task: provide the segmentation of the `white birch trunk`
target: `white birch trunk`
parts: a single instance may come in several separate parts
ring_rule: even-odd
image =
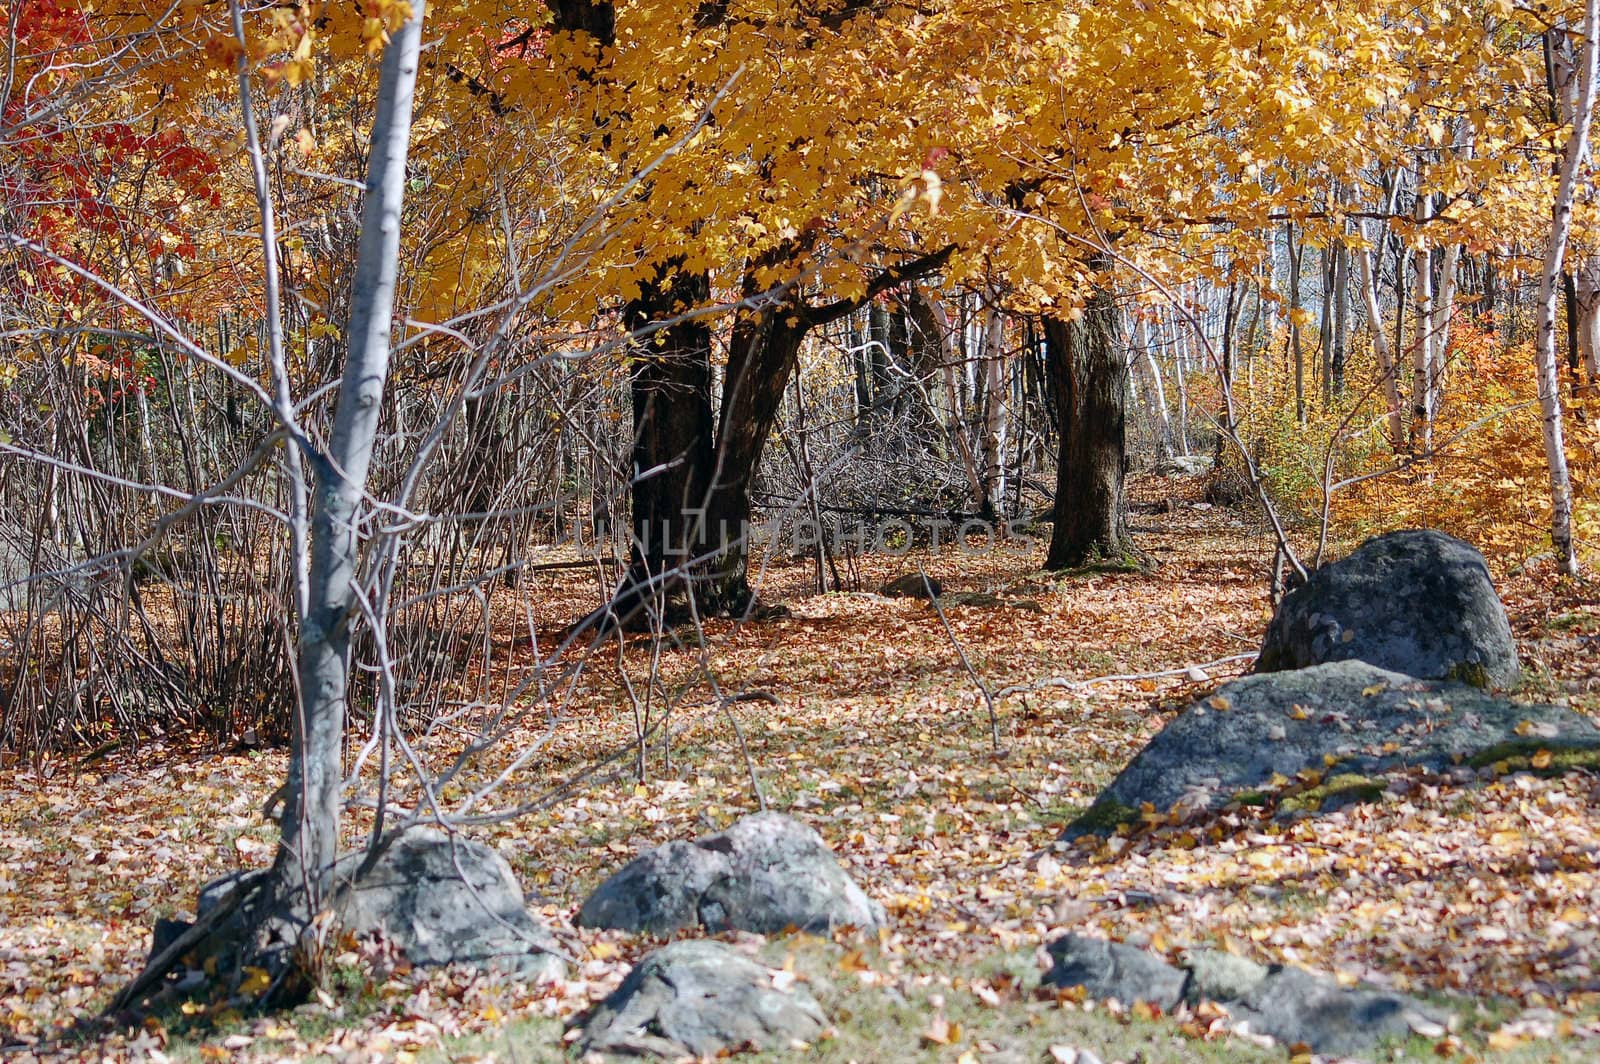
[[[992,293],[984,330],[982,351],[983,395],[981,446],[983,457],[983,504],[997,512],[1003,503],[1005,493],[1004,470],[1006,383],[1003,354],[1004,316],[998,304],[998,293]]]
[[[1413,264],[1413,290],[1414,336],[1411,348],[1413,376],[1411,442],[1414,450],[1425,453],[1431,449],[1434,406],[1434,389],[1431,354],[1433,329],[1432,254],[1425,241],[1416,249]],[[1420,223],[1428,219],[1428,195],[1421,190],[1422,174],[1418,171],[1415,219]]]
[[[1578,63],[1577,99],[1573,112],[1571,133],[1565,148],[1552,215],[1550,237],[1540,276],[1536,346],[1542,424],[1551,496],[1551,533],[1553,546],[1563,572],[1576,576],[1578,569],[1572,526],[1572,490],[1564,449],[1561,402],[1556,347],[1557,294],[1570,231],[1579,171],[1586,154],[1596,90],[1597,57],[1600,53],[1600,0],[1586,0],[1581,51]]]
[[[377,431],[389,364],[405,174],[425,3],[412,0],[412,15],[389,40],[382,61],[347,334],[349,344],[327,453],[316,462],[307,611],[301,622],[297,669],[301,689],[281,823],[282,836],[276,868],[279,898],[303,898],[316,913],[338,848],[342,742],[345,728],[351,617],[356,611],[359,547],[357,528]]]
[[[1600,255],[1590,253],[1575,270],[1575,283],[1578,348],[1582,363],[1586,388],[1591,389],[1600,378]]]
[[[1375,358],[1382,378],[1387,411],[1388,432],[1392,448],[1398,451],[1404,447],[1405,439],[1397,366],[1389,344],[1378,296],[1374,258],[1379,242],[1368,237],[1363,223],[1362,234],[1370,244],[1357,253],[1357,262]]]
[[[1175,372],[1176,442],[1179,455],[1187,456],[1191,453],[1187,436],[1187,382],[1182,349],[1180,345],[1180,331],[1174,323],[1172,331],[1172,358]]]
[[[1173,430],[1160,369],[1154,357],[1148,324],[1142,317],[1136,320],[1134,336],[1138,352],[1137,356],[1150,383],[1150,388],[1159,428],[1159,453],[1162,458],[1171,458],[1173,451]]]
[[[983,495],[983,484],[979,467],[968,440],[965,423],[961,416],[962,392],[956,368],[961,359],[960,340],[957,323],[952,322],[942,302],[930,292],[925,295],[940,328],[941,370],[947,402],[946,427],[958,450],[974,501],[981,502]]]

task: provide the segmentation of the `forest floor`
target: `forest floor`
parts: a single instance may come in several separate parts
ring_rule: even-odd
[[[654,739],[641,783],[631,765],[589,778],[568,801],[482,833],[505,855],[577,961],[568,981],[533,988],[450,972],[415,972],[353,949],[331,959],[345,994],[264,1018],[191,1010],[89,1042],[57,1036],[94,1012],[142,965],[153,919],[188,909],[201,881],[269,860],[276,833],[259,811],[285,770],[282,751],[197,751],[159,743],[80,766],[69,761],[0,771],[0,1054],[97,1059],[557,1059],[563,1021],[609,991],[653,941],[569,926],[587,890],[643,849],[724,826],[758,806],[729,713],[737,714],[767,804],[812,824],[891,917],[889,931],[872,938],[742,940],[812,982],[839,1029],[808,1052],[810,1060],[1051,1060],[1080,1045],[1108,1061],[1281,1060],[1285,1054],[1222,1036],[1205,1016],[1170,1018],[1089,1008],[1036,995],[1038,947],[1066,930],[1101,934],[1167,951],[1217,944],[1262,961],[1301,964],[1451,1002],[1463,1015],[1458,1032],[1401,1052],[1498,1060],[1596,1060],[1600,1046],[1600,777],[1507,772],[1465,782],[1400,775],[1381,800],[1290,823],[1250,808],[1081,850],[1055,850],[1054,838],[1179,707],[1246,668],[1268,617],[1269,540],[1237,512],[1197,508],[1198,481],[1149,479],[1136,485],[1140,500],[1175,499],[1171,512],[1136,512],[1135,539],[1162,564],[1151,573],[1040,574],[1041,552],[866,558],[861,582],[869,589],[920,564],[954,591],[985,591],[1028,606],[948,606],[943,613],[972,667],[991,691],[1052,678],[1078,681],[999,699],[997,751],[986,709],[938,613],[922,602],[809,590],[810,563],[773,563],[762,586],[793,615],[742,626],[707,623],[704,649],[664,651],[662,672],[685,675],[709,662],[724,693],[763,691],[777,699],[722,706],[704,691],[674,710],[669,745]],[[1593,716],[1600,708],[1600,593],[1533,566],[1496,574],[1524,655],[1527,699],[1563,698]],[[525,790],[530,796],[628,738],[635,726],[617,663],[643,675],[651,649],[640,643],[598,656]],[[543,646],[582,613],[593,588],[578,574],[555,574],[530,591]]]

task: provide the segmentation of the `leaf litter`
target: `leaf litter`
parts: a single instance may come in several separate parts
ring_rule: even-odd
[[[738,715],[768,803],[813,825],[892,920],[875,942],[844,937],[838,969],[868,987],[918,980],[1003,1008],[1016,987],[958,976],[999,953],[1027,953],[1067,930],[1107,935],[1175,956],[1186,947],[1217,944],[1259,961],[1304,965],[1418,994],[1466,995],[1493,1005],[1486,1047],[1497,1052],[1537,1038],[1593,1039],[1600,1031],[1600,778],[1587,770],[1552,776],[1497,767],[1439,777],[1393,772],[1380,800],[1295,819],[1243,805],[1204,819],[1154,810],[1136,832],[1080,848],[1055,845],[1058,832],[1181,706],[1237,674],[1248,661],[1193,669],[1247,651],[1269,615],[1262,575],[1271,555],[1225,511],[1179,507],[1142,540],[1159,549],[1165,564],[1153,574],[1040,575],[1033,555],[937,556],[918,561],[945,585],[1031,598],[1041,610],[946,606],[950,629],[989,688],[1132,673],[1133,679],[1012,694],[999,702],[1002,750],[993,750],[982,705],[936,613],[924,604],[857,593],[809,594],[807,563],[773,563],[764,588],[794,615],[746,627],[707,623],[708,652],[724,692],[765,690],[778,702],[686,702],[674,709],[670,744],[651,743],[642,782],[630,773],[592,778],[563,803],[483,832],[515,868],[535,909],[575,954],[569,978],[540,986],[508,984],[466,972],[415,972],[376,943],[347,943],[333,959],[378,1006],[363,1008],[329,993],[293,1012],[221,1023],[195,1034],[201,1058],[334,1056],[404,1060],[427,1047],[527,1016],[570,1017],[610,991],[654,941],[572,928],[570,920],[589,888],[647,847],[724,827],[757,806],[727,711]],[[94,1013],[143,963],[154,918],[182,914],[205,879],[270,860],[276,832],[259,811],[285,769],[282,751],[203,752],[160,743],[98,760],[84,772],[64,763],[0,773],[0,1039],[9,1052],[58,1057],[165,1059],[172,1036],[159,1019],[86,1045],[51,1038]],[[1498,577],[1539,698],[1560,697],[1592,716],[1600,702],[1600,610],[1537,567]],[[528,788],[529,794],[631,735],[632,717],[615,665],[591,669]],[[532,596],[552,634],[585,609],[581,580],[553,575]],[[916,1034],[924,1046],[948,1050],[962,1042],[961,1025],[935,1010]],[[907,560],[873,556],[862,561],[866,586],[908,570]],[[666,652],[663,674],[690,676],[694,654]],[[622,657],[638,676],[648,667],[648,649],[634,644]],[[1185,1021],[1209,1038],[1215,1016]],[[1461,1040],[1447,1034],[1438,1051],[1455,1052]]]

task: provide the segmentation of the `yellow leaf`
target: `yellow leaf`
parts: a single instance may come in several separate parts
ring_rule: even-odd
[[[1214,709],[1220,712],[1225,712],[1231,709],[1232,705],[1229,699],[1225,696],[1219,694],[1214,696],[1208,700],[1208,704]]]
[[[1375,696],[1385,691],[1388,686],[1386,682],[1379,682],[1363,688],[1361,692],[1362,696],[1367,697]]]
[[[252,966],[245,966],[242,971],[245,977],[240,983],[239,994],[246,996],[258,996],[264,993],[272,984],[272,979],[269,972],[263,968]]]
[[[1298,704],[1294,704],[1287,713],[1292,720],[1301,721],[1308,719],[1309,715],[1305,708]]]
[[[1554,759],[1551,751],[1547,749],[1541,749],[1531,758],[1531,763],[1533,767],[1541,770],[1549,767]]]
[[[959,1025],[953,1025],[942,1015],[936,1014],[931,1019],[928,1027],[922,1034],[923,1041],[937,1045],[948,1045],[959,1039]]]
[[[1487,1047],[1502,1052],[1514,1049],[1523,1039],[1518,1035],[1503,1029],[1491,1033],[1486,1040]]]

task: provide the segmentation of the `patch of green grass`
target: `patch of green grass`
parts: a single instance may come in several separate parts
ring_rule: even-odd
[[[1102,798],[1097,800],[1071,825],[1075,828],[1095,833],[1112,834],[1118,827],[1139,822],[1139,811],[1112,799]]]
[[[1553,633],[1563,632],[1581,628],[1594,619],[1594,615],[1580,611],[1560,614],[1549,618],[1544,622],[1545,629]]]
[[[1279,803],[1280,809],[1291,812],[1299,810],[1318,812],[1326,806],[1330,809],[1350,803],[1375,801],[1381,798],[1385,788],[1384,782],[1354,773],[1341,773],[1316,786],[1285,797]]]
[[[417,1064],[451,1064],[458,1060],[494,1054],[497,1059],[538,1064],[570,1063],[573,1058],[567,1054],[563,1040],[565,1025],[560,1019],[543,1017],[518,1017],[508,1022],[498,1031],[451,1038],[439,1045],[427,1047],[416,1055]]]
[[[1457,662],[1451,666],[1447,678],[1487,690],[1492,686],[1492,679],[1486,669],[1482,664],[1474,662]]]
[[[929,972],[905,972],[888,985],[864,985],[858,975],[841,963],[849,953],[842,947],[815,939],[801,938],[769,942],[762,957],[770,966],[791,966],[833,1022],[830,1034],[805,1049],[778,1048],[737,1058],[754,1062],[788,1060],[837,1064],[853,1061],[951,1062],[967,1051],[1025,1061],[1048,1060],[1051,1045],[1071,1046],[1091,1050],[1104,1060],[1142,1060],[1149,1064],[1281,1063],[1283,1053],[1231,1038],[1207,1042],[1190,1038],[1170,1019],[1110,1015],[1104,1008],[1061,1007],[1052,1000],[1036,1000],[1039,972],[1029,953],[995,955],[965,972],[950,972],[931,966]],[[515,1022],[497,1037],[454,1040],[418,1059],[430,1062],[453,1060],[470,1053],[500,1050],[502,1058],[542,1062],[561,1061],[560,1027],[549,1020]],[[985,1004],[971,989],[971,978],[981,979],[1000,996],[998,1005]],[[945,1045],[926,1038],[937,1015],[949,1024]],[[889,968],[889,959],[868,949],[865,964],[877,972]]]
[[[1515,740],[1490,747],[1470,757],[1466,763],[1475,768],[1503,765],[1502,772],[1530,771],[1545,776],[1554,776],[1577,770],[1600,771],[1600,747],[1589,747],[1566,745],[1554,745],[1531,740]],[[1543,759],[1540,755],[1547,751],[1550,756],[1547,763],[1535,765],[1535,758]]]

